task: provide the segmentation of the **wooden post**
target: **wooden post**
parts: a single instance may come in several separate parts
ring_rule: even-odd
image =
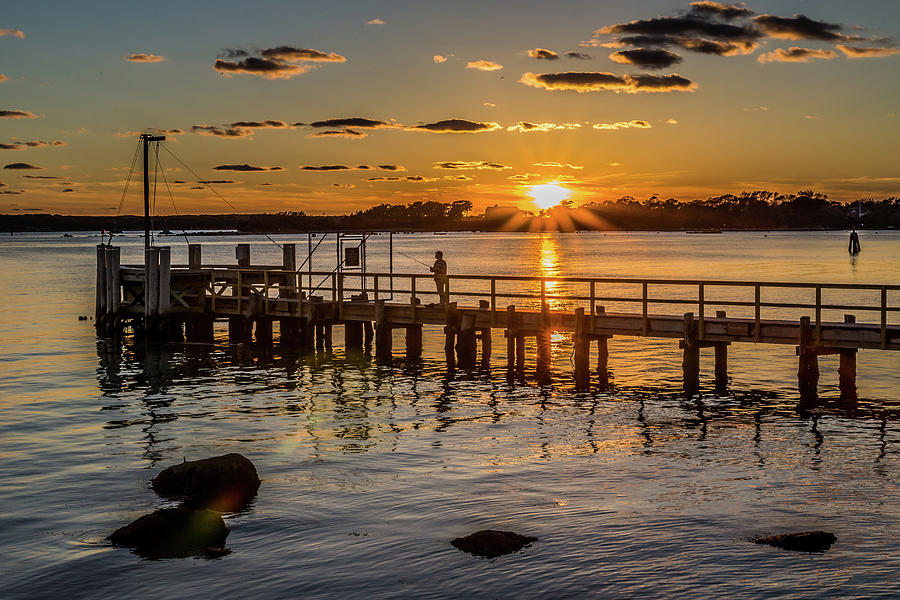
[[[155,328],[158,315],[159,289],[159,249],[155,247],[145,248],[145,280],[144,284],[145,316],[145,328],[151,336],[155,335]]]
[[[690,397],[698,392],[699,388],[699,371],[700,349],[697,339],[697,330],[695,325],[693,312],[684,313],[683,334],[683,381],[685,394]]]
[[[344,337],[345,351],[349,352],[354,351],[362,351],[363,347],[363,323],[359,321],[346,321],[344,324]]]
[[[551,363],[551,331],[548,327],[538,332],[536,336],[536,346],[537,350],[536,363],[536,377],[539,384],[544,385],[550,383]]]
[[[202,268],[202,246],[199,244],[188,244],[188,265],[191,270]]]
[[[249,334],[246,319],[242,316],[231,316],[228,320],[229,343],[234,344],[245,344],[248,340]]]
[[[392,354],[392,329],[391,324],[387,322],[385,311],[385,305],[383,300],[375,300],[376,335],[375,340],[375,352],[376,360],[384,362],[390,362]]]
[[[590,386],[589,359],[590,349],[590,341],[587,335],[585,319],[585,312],[584,308],[578,308],[575,312],[575,329],[574,338],[575,382],[576,390],[587,390]]]
[[[368,349],[372,347],[374,337],[374,333],[373,329],[372,322],[368,321],[365,321],[361,324],[363,325],[364,341],[364,348]]]
[[[108,296],[110,300],[109,313],[111,321],[107,323],[107,328],[114,333],[118,333],[121,321],[119,317],[119,313],[121,308],[121,278],[120,247],[114,247],[110,246],[107,250],[107,267],[110,271],[109,276],[109,294]]]
[[[259,317],[261,318],[256,319],[255,334],[255,340],[258,345],[267,347],[271,346],[273,337],[273,322],[271,318]]]
[[[507,307],[507,327],[505,332],[507,343],[507,378],[512,380],[515,370],[516,350],[515,339],[516,319],[515,310],[515,306],[511,305]]]
[[[456,365],[456,359],[454,349],[456,336],[459,326],[459,315],[456,302],[451,302],[447,304],[445,332],[445,356],[448,369],[454,369]]]
[[[467,312],[460,314],[456,345],[457,359],[457,365],[463,369],[472,369],[475,367],[477,356],[476,332],[474,328],[476,318],[474,314]]]
[[[237,262],[238,266],[245,268],[250,266],[251,259],[250,258],[250,245],[247,243],[237,244],[235,255]]]
[[[112,248],[107,246],[104,256],[104,268],[105,282],[104,286],[106,298],[105,303],[104,330],[107,334],[111,333],[111,326],[116,316],[113,309],[113,286],[112,279],[113,275],[112,262]]]
[[[716,342],[714,345],[715,359],[715,385],[717,390],[721,392],[727,388],[728,378],[727,358],[728,346],[728,342]],[[726,319],[726,311],[716,311],[716,318],[721,319]]]
[[[324,343],[324,348],[326,352],[331,352],[333,348],[333,325],[331,320],[326,320],[323,325]]]
[[[857,400],[857,395],[856,379],[857,371],[857,349],[842,349],[839,350],[839,387],[841,399],[846,400]],[[855,315],[846,314],[844,317],[844,323],[856,323]]]
[[[798,374],[798,386],[802,403],[817,400],[817,391],[819,375],[817,350],[813,343],[813,334],[810,317],[805,316],[800,319],[800,341],[797,351],[799,357]]]
[[[408,360],[417,360],[421,358],[422,350],[422,325],[414,324],[406,326],[406,355]]]
[[[608,341],[611,336],[602,335],[597,338],[597,350],[598,354],[597,361],[597,371],[600,387],[606,387],[609,382],[608,357],[609,359],[608,346]],[[605,315],[605,306],[596,306],[596,313],[599,315]]]
[[[99,330],[103,327],[106,315],[106,304],[107,300],[106,287],[107,283],[106,274],[106,245],[99,243],[96,247],[96,290],[95,313],[95,327]]]
[[[518,379],[524,380],[525,354],[525,336],[516,330],[515,339],[515,353],[516,357],[515,368],[515,374]]]
[[[159,247],[159,290],[158,311],[160,319],[160,332],[167,335],[169,330],[169,315],[171,311],[171,248],[167,246]]]
[[[301,348],[306,351],[311,351],[315,349],[315,336],[316,324],[309,316],[301,320],[300,328]]]
[[[480,331],[480,336],[482,349],[481,358],[481,366],[485,369],[490,367],[492,352],[492,328],[482,328]]]
[[[325,344],[325,338],[324,323],[316,322],[314,330],[315,332],[315,344],[316,350],[324,350]]]

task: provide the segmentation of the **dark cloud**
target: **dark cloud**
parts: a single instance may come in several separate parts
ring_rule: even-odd
[[[352,170],[353,168],[346,165],[325,165],[317,166],[305,165],[305,166],[298,167],[302,170],[311,171],[329,171]]]
[[[370,166],[364,164],[360,164],[356,166],[356,169],[363,170],[370,170],[374,168]]]
[[[415,176],[407,176],[403,177],[391,176],[382,176],[367,178],[366,181],[377,182],[395,182],[399,181],[406,182],[429,182],[436,181],[436,178],[429,178],[417,175]]]
[[[262,121],[240,121],[229,124],[231,128],[285,128],[288,126],[285,122],[278,120],[266,120]]]
[[[553,60],[557,60],[560,58],[558,53],[548,49],[540,48],[534,48],[527,51],[528,56],[535,59]]]
[[[319,61],[330,62],[345,62],[347,58],[335,53],[326,53],[314,49],[302,48],[297,48],[283,45],[272,48],[267,48],[260,51],[260,55],[265,58],[291,62],[302,61],[311,61],[315,62]]]
[[[753,22],[764,32],[772,37],[787,39],[807,39],[827,41],[836,41],[845,39],[841,32],[843,26],[822,21],[817,21],[800,14],[789,17],[782,17],[766,14],[753,17]]]
[[[228,127],[224,128],[204,124],[202,125],[193,125],[190,130],[195,133],[226,138],[239,138],[251,136],[253,134],[252,130],[246,129]]]
[[[500,124],[493,122],[478,122],[461,119],[448,119],[437,122],[407,127],[411,130],[426,131],[441,133],[452,132],[457,133],[476,133],[496,130],[501,128]]]
[[[575,51],[567,51],[564,55],[568,58],[582,60],[589,60],[593,57],[587,54]]]
[[[383,165],[378,165],[378,169],[388,171],[404,171],[408,169],[401,165],[385,164]]]
[[[645,46],[657,46],[666,47],[677,46],[698,53],[722,56],[730,56],[750,53],[759,47],[759,41],[726,41],[685,36],[658,36],[636,35],[619,38],[618,44],[638,47]]]
[[[883,57],[900,53],[900,48],[894,47],[860,47],[844,45],[837,45],[837,48],[849,58]]]
[[[613,53],[608,57],[615,62],[623,64],[630,64],[649,69],[662,69],[670,67],[675,64],[682,62],[682,58],[679,55],[664,49],[650,49],[639,48],[630,50],[621,50]]]
[[[12,142],[6,143],[0,143],[0,149],[9,150],[24,150],[27,148],[32,148],[56,146],[65,146],[66,144],[61,141],[57,140],[52,142],[42,141]]]
[[[10,163],[4,166],[3,169],[16,170],[40,170],[44,168],[39,166],[38,166],[27,163],[21,162],[16,162],[14,163]]]
[[[30,118],[39,118],[38,116],[31,113],[27,111],[13,110],[0,110],[0,118],[21,119]]]
[[[694,15],[671,17],[658,17],[633,21],[626,23],[612,25],[598,30],[595,34],[662,36],[676,36],[706,37],[718,40],[743,41],[754,41],[764,36],[760,31],[749,25],[740,25],[713,21]]]
[[[217,59],[214,64],[214,70],[227,73],[242,73],[256,75],[270,79],[288,79],[307,71],[310,67],[297,65],[256,57],[249,57],[239,61],[230,61],[222,59]]]
[[[66,188],[61,191],[64,193],[75,192],[77,191],[73,188]]]
[[[507,127],[507,131],[517,131],[521,133],[536,132],[547,132],[557,130],[572,130],[581,128],[581,123],[555,123],[551,122],[535,123],[520,121],[511,126]]]
[[[25,190],[0,190],[0,194],[5,195],[16,195],[23,194]],[[23,210],[30,210],[28,209],[20,209]],[[19,209],[12,209],[15,210],[21,210]]]
[[[499,170],[510,169],[511,167],[495,162],[481,161],[441,161],[434,163],[433,168],[437,169],[454,170]]]
[[[212,168],[212,170],[221,171],[236,171],[249,172],[272,171],[284,171],[283,167],[279,166],[262,167],[258,166],[253,166],[245,163],[243,164],[219,165]]]
[[[25,178],[32,179],[54,180],[62,179],[60,177],[54,176],[50,176],[28,175],[24,175]]]
[[[131,62],[150,63],[160,62],[166,60],[164,57],[152,54],[144,53],[134,53],[127,56],[126,60]]]
[[[345,127],[362,128],[375,128],[392,127],[391,123],[384,121],[357,117],[353,118],[334,118],[311,122],[309,126],[315,128],[341,128]],[[303,123],[298,123],[294,126],[303,126]]]
[[[728,4],[717,2],[710,0],[701,0],[690,3],[690,12],[697,15],[701,15],[729,20],[751,16],[755,13],[742,4]]]
[[[250,56],[250,54],[245,50],[241,49],[229,48],[225,48],[219,53],[218,58],[225,58],[229,59],[242,58]]]
[[[233,184],[237,183],[233,180],[201,180],[196,183],[211,185],[212,184]]]
[[[813,59],[832,59],[838,56],[837,52],[831,50],[796,47],[790,47],[789,49],[779,48],[771,52],[765,53],[757,57],[757,61],[761,63],[774,62],[809,62]]]
[[[310,137],[340,137],[354,139],[361,139],[367,137],[368,134],[364,132],[348,128],[345,128],[340,130],[327,130],[314,133]]]
[[[551,90],[567,90],[580,92],[609,91],[633,93],[652,92],[691,91],[696,88],[696,84],[690,80],[675,74],[660,76],[648,74],[642,74],[618,76],[607,72],[565,72],[563,73],[547,73],[543,74],[525,73],[519,81],[523,84],[542,89]]]

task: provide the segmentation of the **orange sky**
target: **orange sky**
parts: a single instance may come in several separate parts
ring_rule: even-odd
[[[0,158],[0,212],[116,213],[139,131],[167,130],[167,148],[196,172],[187,172],[166,150],[160,150],[156,213],[302,210],[313,214],[346,212],[384,202],[471,200],[479,210],[497,203],[533,208],[530,187],[554,182],[568,189],[575,204],[654,194],[686,200],[742,190],[767,189],[787,193],[810,187],[840,200],[900,195],[900,175],[896,166],[898,57],[895,41],[900,5],[895,2],[749,2],[740,6],[713,2],[565,2],[552,4],[527,1],[486,3],[395,2],[381,10],[361,1],[328,8],[273,2],[254,12],[243,2],[194,3],[175,17],[164,3],[143,9],[104,6],[96,12],[60,2],[51,20],[42,7],[11,6],[0,19]],[[121,211],[140,213],[139,185],[132,185]],[[209,181],[233,208],[197,181]]]

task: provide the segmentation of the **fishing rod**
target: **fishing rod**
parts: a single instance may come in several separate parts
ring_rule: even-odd
[[[400,251],[395,249],[395,252],[420,264],[426,267],[432,268],[430,267],[432,266],[428,264]]]

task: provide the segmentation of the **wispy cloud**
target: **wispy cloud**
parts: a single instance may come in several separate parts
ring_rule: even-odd
[[[27,111],[15,110],[0,110],[0,118],[19,119],[27,119],[40,118],[32,113]]]
[[[366,132],[348,128],[344,128],[339,130],[330,130],[320,131],[312,134],[307,137],[320,138],[336,138],[359,139],[365,138],[368,134]]]
[[[566,168],[576,170],[580,170],[585,168],[581,165],[576,165],[568,163],[563,163],[555,161],[545,161],[543,162],[534,163],[534,166],[542,167],[555,168]]]
[[[246,129],[225,127],[223,128],[205,124],[200,125],[195,125],[191,126],[191,132],[199,134],[220,137],[228,139],[233,139],[246,137],[254,135],[251,129]]]
[[[608,55],[612,61],[622,64],[631,64],[642,68],[653,69],[663,69],[682,62],[683,59],[677,54],[664,49],[647,49],[640,48],[629,50],[621,50]]]
[[[900,52],[900,48],[896,47],[859,47],[839,44],[836,47],[845,54],[847,58],[858,58],[881,57],[894,55]]]
[[[795,46],[788,49],[779,48],[767,53],[762,54],[757,57],[757,61],[761,63],[776,62],[809,62],[814,59],[833,59],[838,56],[837,52],[831,50],[796,47]]]
[[[230,124],[230,128],[284,128],[288,127],[286,122],[278,120],[266,120],[262,121],[238,121]]]
[[[836,41],[843,40],[844,36],[841,32],[843,28],[840,24],[829,23],[822,21],[817,21],[800,14],[789,17],[782,17],[768,14],[764,14],[753,17],[753,22],[764,32],[771,37],[796,40],[805,39],[827,41]]]
[[[712,1],[713,0],[702,0],[690,3],[690,12],[699,15],[704,15],[729,20],[751,16],[754,12],[742,4],[730,4]]]
[[[662,76],[647,74],[642,74],[618,76],[608,72],[573,72],[537,74],[528,72],[523,75],[519,81],[526,85],[541,89],[552,90],[575,91],[581,93],[601,91],[608,91],[634,93],[685,91],[692,91],[698,86],[692,81],[676,74]]]
[[[431,123],[406,127],[408,130],[419,131],[427,131],[437,133],[476,133],[492,131],[502,128],[497,122],[480,122],[461,119],[448,119]]]
[[[24,150],[28,148],[35,148],[55,146],[66,146],[65,142],[58,140],[50,142],[44,141],[33,141],[21,142],[17,141],[6,143],[0,143],[0,149],[7,150]]]
[[[152,63],[161,62],[166,60],[166,58],[158,55],[147,53],[134,53],[127,56],[126,60],[131,62],[148,63]]]
[[[479,60],[467,62],[466,67],[468,69],[473,69],[483,71],[495,71],[503,69],[503,65],[497,63],[492,61],[486,60]]]
[[[375,182],[404,182],[417,183],[437,181],[437,178],[429,178],[421,176],[405,176],[401,177],[393,176],[377,176],[375,177],[367,178],[366,181]]]
[[[0,73],[0,83],[4,82],[8,80],[8,77],[4,74]]]
[[[395,126],[395,124],[387,121],[358,117],[353,117],[349,118],[331,118],[312,122],[307,125],[314,128],[338,128],[342,127],[365,128],[370,128],[375,129]],[[303,126],[306,124],[300,123],[295,123],[294,126]]]
[[[267,171],[282,171],[285,169],[280,166],[253,166],[245,163],[243,164],[231,164],[219,165],[212,168],[211,170],[220,171],[258,172]]]
[[[552,60],[557,60],[560,58],[559,54],[551,50],[543,48],[534,48],[527,51],[528,56],[535,59]]]
[[[651,128],[651,124],[649,122],[642,120],[634,120],[626,122],[622,121],[613,123],[598,123],[593,125],[592,128],[598,130],[614,130],[634,128],[643,129]]]
[[[38,166],[28,163],[18,162],[11,163],[7,164],[2,168],[9,170],[42,170],[43,167]]]
[[[499,163],[486,161],[441,161],[434,163],[433,169],[458,170],[501,170],[510,169],[511,167]]]
[[[446,56],[442,55],[433,55],[433,62],[437,64],[443,63],[447,61],[448,59]]]
[[[563,55],[567,58],[575,59],[580,60],[588,60],[592,59],[592,56],[585,53],[574,51],[568,51]]]
[[[244,49],[227,49],[228,55],[232,58],[240,58],[240,60],[232,60],[228,58],[217,58],[212,69],[223,74],[236,73],[250,74],[269,79],[288,79],[314,68],[317,63],[328,62],[345,62],[347,58],[336,53],[283,45],[259,50],[259,56],[252,56]]]
[[[536,132],[547,132],[557,130],[570,130],[579,129],[582,125],[579,123],[563,123],[559,124],[547,122],[543,123],[517,122],[514,125],[507,127],[507,131],[517,131],[521,133]]]
[[[379,18],[374,18],[366,22],[366,25],[385,25],[386,23],[383,19]]]
[[[283,45],[272,48],[267,48],[260,51],[260,56],[270,59],[283,60],[293,62],[299,61],[320,62],[347,62],[344,56],[331,52],[323,52],[318,50],[306,48],[299,48]]]
[[[23,39],[27,36],[25,34],[22,30],[7,28],[0,28],[0,37],[8,36]]]

